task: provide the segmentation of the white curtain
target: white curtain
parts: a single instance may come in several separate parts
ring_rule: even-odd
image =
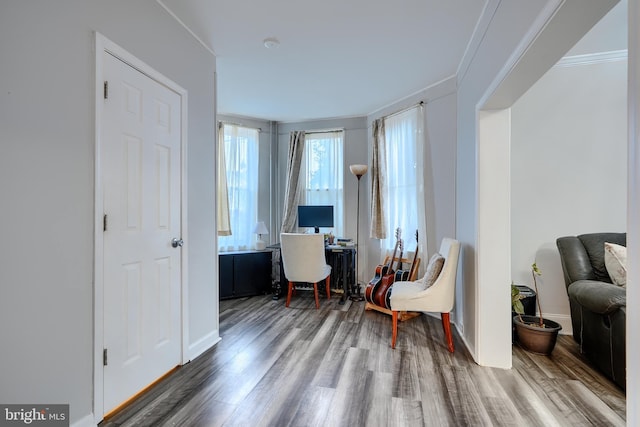
[[[333,131],[329,132],[322,132],[306,133],[305,137],[304,156],[302,174],[305,178],[300,204],[315,205],[334,205],[334,228],[320,228],[322,233],[332,232],[339,237],[344,237],[344,191],[343,187],[344,173],[344,131]]]
[[[423,150],[424,141],[423,130],[423,106],[419,106],[385,118],[386,162],[386,177],[384,189],[385,197],[385,219],[388,238],[381,240],[381,250],[393,249],[396,241],[394,229],[400,227],[404,242],[405,256],[416,248],[415,232],[418,231],[420,243],[420,253],[424,254],[422,248],[426,248],[426,226],[423,165],[424,161]]]
[[[218,241],[219,251],[247,250],[253,248],[254,236],[253,229],[257,221],[258,195],[258,163],[259,155],[258,130],[225,123],[223,127],[224,137],[224,154],[226,166],[226,174],[231,235],[219,237]]]
[[[223,123],[219,123],[218,128],[218,152],[217,175],[217,189],[218,193],[217,198],[217,227],[219,236],[226,236],[231,235],[231,229],[229,213],[229,204],[228,189],[226,175],[226,169],[224,135]]]

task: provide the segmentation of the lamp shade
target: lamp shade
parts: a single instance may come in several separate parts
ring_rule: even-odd
[[[262,221],[260,221],[255,224],[253,231],[254,234],[258,234],[260,235],[265,234],[269,234],[269,232],[264,222]]]
[[[368,166],[367,165],[359,164],[354,164],[349,167],[352,174],[358,177],[358,178],[365,174],[368,170]]]

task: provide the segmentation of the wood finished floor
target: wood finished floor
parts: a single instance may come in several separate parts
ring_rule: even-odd
[[[220,342],[201,356],[179,369],[117,414],[102,423],[104,427],[129,426],[448,426],[625,426],[625,393],[588,365],[570,336],[561,336],[551,357],[533,355],[513,346],[513,370],[481,367],[474,363],[454,330],[455,354],[446,351],[440,319],[424,315],[399,324],[398,343],[395,351],[390,348],[391,318],[376,311],[364,311],[364,302],[338,304],[339,297],[321,300],[320,310],[315,309],[311,292],[299,292],[292,300],[290,308],[285,308],[283,299],[275,301],[266,296],[220,302]]]

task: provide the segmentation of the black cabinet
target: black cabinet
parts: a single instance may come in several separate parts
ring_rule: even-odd
[[[240,252],[227,252],[219,254],[219,283],[220,299],[225,299],[257,295],[266,294],[271,292],[271,272],[272,268],[271,251],[244,251]]]

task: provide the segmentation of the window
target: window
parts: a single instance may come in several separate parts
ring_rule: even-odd
[[[405,244],[405,250],[413,246],[413,236],[418,229],[420,236],[425,236],[424,203],[422,166],[423,162],[422,119],[421,121],[422,107],[417,107],[385,118],[386,168],[385,206],[387,238],[381,242],[381,249],[393,249],[396,241],[395,230],[399,227],[402,232],[402,237],[405,242],[412,242],[412,244]]]
[[[259,153],[258,130],[229,124],[225,124],[221,127],[224,134],[224,165],[226,169],[226,175],[231,235],[225,236],[219,236],[218,243],[219,251],[244,250],[251,249],[254,239],[253,228],[257,221],[258,201],[258,165]]]
[[[321,232],[331,231],[337,236],[343,236],[344,232],[343,167],[343,153],[344,149],[343,138],[343,131],[332,131],[330,132],[322,132],[306,133],[305,137],[304,154],[302,167],[304,179],[304,185],[302,191],[300,204],[315,205],[334,205],[334,230],[321,228]]]

